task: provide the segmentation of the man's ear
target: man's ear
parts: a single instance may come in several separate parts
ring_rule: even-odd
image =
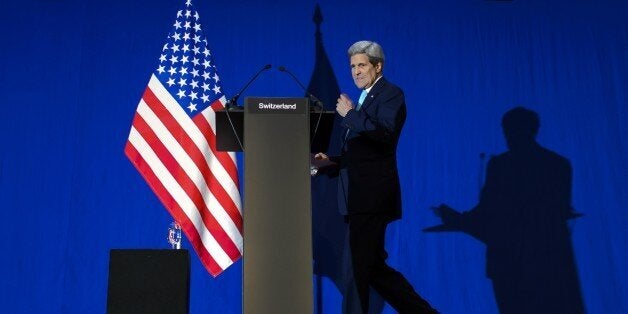
[[[376,68],[376,72],[377,74],[381,74],[382,72],[383,65],[382,62],[378,62],[375,68]]]

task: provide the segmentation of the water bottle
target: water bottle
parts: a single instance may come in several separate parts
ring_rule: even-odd
[[[181,226],[175,221],[173,221],[170,225],[168,231],[168,241],[170,244],[172,249],[180,249],[181,247]]]

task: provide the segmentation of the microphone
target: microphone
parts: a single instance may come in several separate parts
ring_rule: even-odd
[[[322,110],[324,108],[322,102],[315,96],[309,92],[293,73],[283,66],[279,66],[278,69],[279,71],[284,72],[290,75],[293,79],[302,89],[305,93],[308,98],[313,102],[315,106],[319,107]]]
[[[237,102],[237,101],[240,96],[248,87],[262,72],[267,70],[271,68],[272,66],[271,64],[267,64],[257,72],[247,83],[239,92],[229,99],[226,105],[226,109],[231,109],[235,107],[238,107]]]

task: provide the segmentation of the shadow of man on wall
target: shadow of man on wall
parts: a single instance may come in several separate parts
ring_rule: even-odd
[[[571,206],[572,172],[569,160],[539,145],[535,140],[540,124],[537,113],[522,107],[517,107],[505,113],[501,121],[508,148],[506,152],[491,158],[487,166],[486,179],[482,189],[479,203],[468,212],[459,213],[444,203],[434,209],[435,214],[441,218],[443,225],[426,229],[426,231],[462,231],[486,244],[486,275],[492,282],[497,305],[501,314],[526,313],[576,314],[585,312],[581,294],[568,221],[579,216]]]

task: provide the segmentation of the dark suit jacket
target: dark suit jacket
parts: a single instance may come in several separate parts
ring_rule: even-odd
[[[339,193],[338,195],[340,210],[347,214],[386,214],[392,219],[397,219],[401,217],[401,194],[396,159],[396,152],[398,140],[406,117],[406,108],[404,95],[402,90],[382,77],[376,83],[370,91],[359,110],[350,110],[341,123],[349,132],[340,155],[330,158],[340,165]],[[344,131],[342,135],[348,134]]]

